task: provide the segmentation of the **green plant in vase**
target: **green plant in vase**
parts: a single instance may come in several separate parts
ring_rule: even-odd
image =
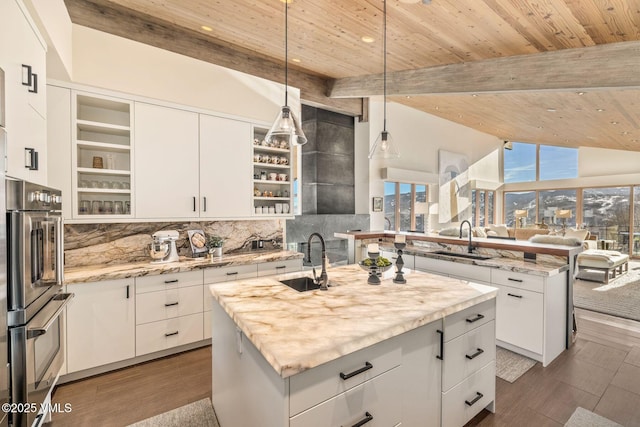
[[[209,253],[212,257],[222,257],[222,250],[224,239],[219,236],[212,235],[207,237],[207,245]]]

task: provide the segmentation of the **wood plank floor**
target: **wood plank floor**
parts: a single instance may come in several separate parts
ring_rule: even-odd
[[[512,384],[497,378],[496,414],[483,411],[467,426],[533,427],[564,425],[578,405],[628,427],[640,426],[640,323],[577,309],[578,332],[573,347],[565,352],[545,369],[539,363]],[[211,395],[211,349],[206,347],[61,386],[56,389],[53,399],[55,403],[71,403],[72,411],[66,414],[54,414],[50,426],[123,426]]]

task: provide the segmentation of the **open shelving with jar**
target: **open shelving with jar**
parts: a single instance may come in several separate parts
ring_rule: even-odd
[[[257,127],[253,127],[253,186],[254,190],[253,199],[254,216],[293,216],[292,207],[291,148],[288,143],[268,145],[264,140],[268,129]]]
[[[132,160],[132,102],[120,99],[74,91],[72,98],[73,138],[72,161],[75,170],[72,177],[73,199],[73,219],[123,219],[132,217],[132,175],[131,170]]]

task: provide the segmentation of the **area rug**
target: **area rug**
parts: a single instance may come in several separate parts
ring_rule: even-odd
[[[574,283],[574,303],[575,307],[633,320],[640,321],[640,272],[639,263],[630,263],[629,272],[606,284],[585,280],[581,280],[581,278],[596,279],[595,275],[604,273],[591,270],[586,270],[580,273]]]
[[[564,426],[567,427],[622,427],[621,425],[601,416],[581,407],[577,407],[573,414]]]
[[[508,350],[500,347],[496,347],[496,376],[508,382],[512,383],[525,373],[536,364],[536,361]]]
[[[206,398],[158,415],[130,425],[129,427],[219,427],[215,413],[210,399]]]

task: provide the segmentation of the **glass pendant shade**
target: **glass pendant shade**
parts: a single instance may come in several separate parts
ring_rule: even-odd
[[[264,139],[269,143],[276,143],[276,146],[280,146],[283,141],[290,145],[302,145],[306,143],[307,139],[300,125],[299,121],[289,106],[285,105],[278,114],[272,126]]]
[[[379,135],[370,151],[369,155],[369,159],[391,159],[399,157],[399,153],[394,145],[392,136],[385,129]]]

